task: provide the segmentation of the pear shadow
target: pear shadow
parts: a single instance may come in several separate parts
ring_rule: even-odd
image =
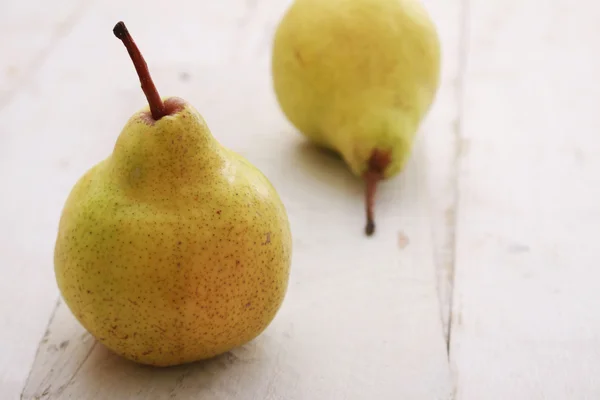
[[[268,346],[268,337],[259,337],[245,345],[209,359],[175,366],[159,367],[135,363],[116,354],[97,341],[90,355],[83,361],[83,365],[66,387],[58,388],[56,395],[68,396],[84,393],[103,393],[108,398],[138,398],[157,399],[180,398],[197,398],[203,394],[235,397],[236,393],[229,393],[232,389],[239,390],[248,376],[254,376],[254,379],[268,379],[266,367],[260,368],[269,362],[264,346]],[[112,383],[109,387],[104,383]]]
[[[339,191],[339,194],[351,195],[362,198],[364,190],[364,184],[361,178],[353,175],[351,171],[339,153],[327,148],[318,145],[309,140],[299,140],[291,146],[290,151],[286,159],[290,168],[297,177],[305,181],[309,180],[310,185],[319,189],[328,191],[332,190]]]

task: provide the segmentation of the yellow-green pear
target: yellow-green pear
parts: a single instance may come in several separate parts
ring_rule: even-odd
[[[149,104],[130,118],[119,135],[111,155],[93,167],[78,180],[67,199],[61,216],[56,240],[54,262],[56,279],[64,301],[77,319],[95,338],[117,354],[140,363],[158,366],[170,366],[213,357],[253,340],[270,324],[282,304],[287,290],[292,251],[291,232],[286,211],[275,189],[260,171],[240,156],[225,148],[215,139],[201,115],[188,102],[176,97],[161,98],[152,81],[146,64],[124,24],[119,22],[113,32],[125,45],[133,61]]]
[[[395,176],[402,170],[410,156],[416,134],[435,97],[439,84],[441,51],[436,27],[419,0],[295,0],[285,13],[275,32],[272,55],[272,76],[275,94],[283,112],[298,130],[317,144],[339,153],[354,174],[365,180],[366,189],[367,235],[371,235],[375,228],[373,212],[374,195],[378,181]]]

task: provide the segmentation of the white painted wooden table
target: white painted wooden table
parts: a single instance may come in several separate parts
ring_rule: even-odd
[[[130,2],[57,0],[47,9],[43,0],[4,1],[0,17],[0,282],[0,399],[270,399],[579,400],[600,398],[600,300],[597,240],[600,233],[600,84],[596,76],[600,70],[600,4],[593,2],[514,0],[425,0],[439,26],[444,49],[443,85],[437,101],[421,131],[421,138],[406,173],[382,186],[377,200],[378,232],[371,240],[363,237],[362,186],[340,162],[306,145],[280,113],[271,90],[269,71],[270,41],[275,26],[290,1],[260,0],[182,1],[169,3],[147,0]],[[161,94],[185,97],[199,109],[220,142],[245,156],[268,175],[287,206],[294,236],[294,255],[290,288],[283,306],[272,325],[256,341],[209,362],[168,369],[142,367],[118,358],[92,339],[59,301],[51,261],[58,218],[68,192],[82,173],[109,153],[126,119],[145,102],[131,63],[110,30],[122,18],[128,25],[144,53]]]

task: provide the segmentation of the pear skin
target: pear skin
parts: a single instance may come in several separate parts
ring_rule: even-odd
[[[402,171],[409,159],[418,129],[434,100],[439,86],[441,53],[439,37],[434,23],[418,0],[295,0],[285,13],[277,27],[273,43],[271,68],[274,91],[282,111],[298,131],[317,144],[339,153],[353,174],[365,180],[366,212],[367,216],[366,235],[372,235],[375,229],[374,210],[374,197],[378,182],[393,177]]]
[[[188,102],[176,97],[161,98],[153,84],[144,61],[124,25],[119,22],[114,32],[125,44],[133,59],[149,104],[131,117],[122,129],[111,155],[90,169],[77,182],[67,198],[60,220],[54,254],[55,276],[63,299],[76,318],[95,338],[117,354],[139,363],[157,366],[170,366],[210,358],[242,345],[257,337],[272,321],[283,302],[288,285],[292,250],[291,233],[286,211],[275,189],[264,175],[244,158],[225,148],[215,139],[203,118]]]

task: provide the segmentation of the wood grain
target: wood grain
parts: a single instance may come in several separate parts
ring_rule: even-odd
[[[52,207],[53,201],[62,201],[59,183],[63,177],[57,154],[59,146],[47,146],[49,125],[54,125],[54,131],[60,131],[59,119],[43,120],[35,111],[40,108],[52,108],[53,103],[51,93],[35,99],[36,77],[54,52],[77,24],[87,9],[90,1],[58,0],[49,8],[40,0],[2,2],[0,9],[0,124],[0,271],[5,278],[0,283],[0,399],[17,399],[34,358],[37,345],[43,333],[56,296],[56,289],[51,268],[52,240],[55,230],[55,211]]]
[[[458,161],[461,150],[460,142],[462,91],[464,80],[464,61],[465,17],[468,11],[468,2],[464,0],[456,0],[447,2],[429,0],[424,2],[436,23],[439,32],[443,50],[442,65],[442,88],[439,92],[430,117],[425,120],[421,132],[426,150],[426,180],[432,225],[432,233],[437,276],[437,287],[444,330],[446,337],[450,336],[450,320],[454,273],[455,229],[456,201],[458,194],[457,182],[458,176]]]
[[[600,233],[600,142],[598,138],[600,123],[600,82],[594,77],[600,69],[598,53],[600,9],[599,3],[587,2],[575,8],[565,0],[553,1],[544,6],[534,1],[503,1],[471,0],[463,125],[465,151],[461,161],[460,196],[458,213],[456,274],[451,359],[457,373],[457,400],[527,399],[532,400],[596,399],[600,396],[600,315],[598,311],[598,261],[600,254],[596,241]]]

